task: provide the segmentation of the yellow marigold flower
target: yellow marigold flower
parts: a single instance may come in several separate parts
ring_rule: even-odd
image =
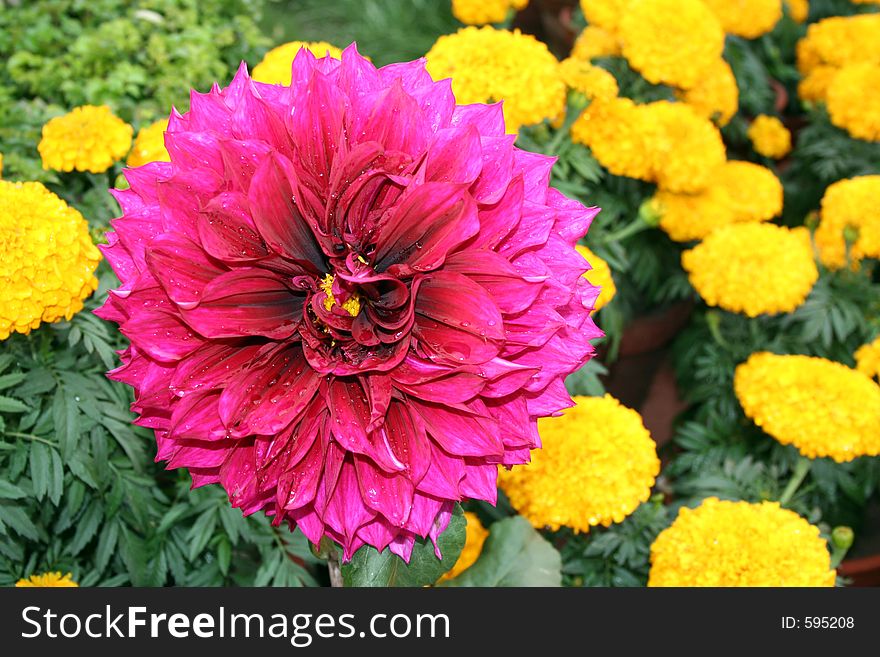
[[[619,89],[617,81],[610,72],[598,66],[594,66],[585,60],[569,57],[561,62],[559,68],[561,78],[569,89],[583,94],[590,100],[598,99],[609,100],[617,97]]]
[[[880,378],[880,336],[874,341],[859,348],[855,353],[856,365],[857,370],[873,378]]]
[[[592,102],[572,126],[571,135],[574,141],[588,146],[598,161],[612,174],[649,181],[655,178],[655,145],[659,140],[659,127],[646,122],[644,112],[629,98],[616,98],[607,101],[599,100]]]
[[[694,509],[682,507],[672,525],[660,533],[651,547],[651,564],[648,587],[781,587],[833,587],[836,579],[826,542],[820,535],[819,529],[792,511],[781,508],[778,502],[767,501],[755,504],[739,501],[723,501],[711,496]]]
[[[804,23],[807,19],[809,15],[809,0],[785,0],[785,4],[788,6],[789,14],[794,21],[800,23]]]
[[[726,126],[737,112],[739,103],[739,92],[736,80],[732,70],[728,63],[722,59],[718,59],[705,73],[695,86],[686,91],[677,92],[679,98],[696,110],[700,115],[712,120],[720,126]]]
[[[587,25],[576,40],[571,53],[571,57],[588,61],[602,57],[616,56],[621,54],[621,45],[618,37],[603,28],[593,25]]]
[[[770,220],[781,213],[783,205],[783,186],[774,173],[765,167],[744,161],[728,161],[717,170],[709,187],[696,194],[678,194],[659,189],[653,200],[655,212],[661,217],[660,227],[675,241],[684,242],[702,239],[721,226],[739,222],[758,222]]]
[[[660,218],[660,226],[674,241],[687,242],[701,239],[717,228],[734,222],[730,201],[724,188],[718,185],[712,185],[697,194],[679,194],[659,189],[651,201],[652,209]]]
[[[840,70],[834,66],[817,65],[798,83],[798,94],[801,99],[807,101],[824,101],[827,95],[827,91],[832,81]]]
[[[868,175],[836,182],[828,187],[822,200],[820,222],[814,236],[821,260],[828,268],[839,269],[847,265],[847,246],[844,234],[847,229],[855,231],[857,235],[849,254],[852,261],[857,262],[864,258],[880,258],[880,179],[880,175]]]
[[[742,161],[727,161],[716,173],[716,183],[726,191],[729,204],[733,212],[733,222],[756,222],[767,221],[782,213],[784,192],[782,184],[779,179],[770,169],[753,163]]]
[[[866,374],[830,360],[800,355],[780,355],[762,352],[754,354],[736,369],[734,381],[735,392],[746,414],[765,432],[781,443],[794,445],[803,456],[811,458],[829,457],[838,462],[846,462],[863,455],[880,455],[880,387]]]
[[[616,286],[613,279],[610,267],[606,261],[595,254],[587,247],[583,245],[576,245],[577,250],[590,264],[591,268],[584,276],[592,285],[600,287],[601,291],[595,303],[594,311],[598,311],[614,298],[616,291]]]
[[[831,123],[836,126],[845,129],[853,138],[874,142],[880,141],[880,64],[870,63],[861,63],[844,66],[833,78],[828,88],[826,101]],[[880,42],[880,30],[876,36]]]
[[[50,119],[42,128],[42,138],[38,146],[43,168],[66,172],[74,170],[102,173],[125,156],[131,145],[133,128],[114,115],[109,107],[86,105],[75,108],[67,114]]]
[[[18,182],[0,181],[0,286],[4,291],[0,304],[0,340],[5,340],[13,332],[28,333],[42,322],[52,322],[70,318],[83,307],[83,300],[97,288],[98,281],[93,274],[101,257],[89,236],[88,225],[81,214],[38,182]]]
[[[829,65],[839,68],[848,64],[859,63],[880,63],[880,39],[876,38],[880,30],[880,12],[846,17],[839,16],[831,17],[810,25],[806,35],[798,44],[796,50],[798,68],[804,75],[819,65]]]
[[[725,32],[749,39],[754,39],[773,30],[778,21],[783,17],[782,0],[702,0],[713,11],[720,21]]]
[[[452,12],[456,19],[463,23],[470,25],[482,25],[492,23],[500,23],[504,21],[511,10],[518,11],[527,6],[529,0],[452,0]]]
[[[615,32],[619,29],[622,18],[634,0],[580,0],[580,5],[585,18],[589,24],[600,27],[611,32]]]
[[[540,419],[538,425],[543,447],[533,452],[531,464],[499,471],[499,483],[514,507],[536,527],[548,527],[555,530],[565,525],[577,532],[586,532],[596,525],[608,526],[613,522],[620,522],[648,498],[660,467],[655,444],[637,412],[623,406],[609,394],[604,397],[574,397],[576,405],[561,416]]]
[[[539,123],[546,119],[554,119],[563,112],[566,98],[566,87],[559,74],[559,62],[545,45],[530,35],[523,34],[519,31],[498,30],[490,26],[479,28],[471,26],[460,29],[456,34],[440,36],[427,55],[427,67],[434,79],[450,77],[457,102],[461,104],[503,101],[505,121],[508,133],[516,133],[521,126]]]
[[[292,63],[300,49],[304,48],[310,51],[315,57],[320,58],[327,56],[340,59],[342,53],[341,49],[327,42],[321,41],[313,42],[293,41],[278,46],[268,51],[260,62],[253,68],[252,77],[255,81],[271,84],[291,85],[291,75]]]
[[[692,193],[700,191],[710,184],[716,170],[726,161],[725,147],[719,129],[709,120],[701,116],[687,104],[659,101],[639,107],[644,116],[643,122],[659,127],[659,138],[651,144],[655,166],[655,179],[659,187],[673,192]]]
[[[126,162],[129,167],[137,167],[155,161],[170,161],[170,157],[165,147],[164,134],[168,126],[168,119],[163,119],[143,128],[138,133],[131,152]]]
[[[32,575],[28,578],[18,580],[15,585],[17,587],[78,587],[77,583],[73,581],[71,573],[63,575],[59,572],[46,572],[48,573],[37,575]]]
[[[688,89],[696,85],[711,67],[721,56],[724,44],[724,34],[720,22],[701,0],[632,0],[621,20],[620,34],[623,45],[622,51],[632,67],[638,71],[651,83],[663,83],[683,89]]]
[[[688,273],[690,282],[708,305],[754,317],[763,314],[773,314],[792,311],[805,301],[818,277],[818,271],[814,261],[809,232],[803,228],[790,229],[766,223],[739,223],[719,228],[708,235],[702,243],[682,254],[682,265]]]
[[[440,581],[451,579],[458,576],[476,562],[481,553],[485,541],[489,534],[489,532],[482,524],[478,516],[472,512],[465,512],[464,514],[466,521],[466,539],[465,544],[454,566],[440,578]]]
[[[763,156],[775,159],[781,159],[790,153],[792,145],[791,133],[777,117],[766,115],[758,115],[749,127],[747,134],[756,152]]]

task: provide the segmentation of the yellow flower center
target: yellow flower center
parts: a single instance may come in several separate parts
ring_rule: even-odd
[[[320,287],[325,293],[326,296],[323,302],[324,307],[329,313],[335,305],[338,305],[346,311],[350,316],[355,317],[360,313],[361,307],[361,301],[359,295],[353,293],[349,294],[345,302],[341,304],[338,303],[332,292],[333,284],[336,278],[331,274],[327,274],[322,280]]]

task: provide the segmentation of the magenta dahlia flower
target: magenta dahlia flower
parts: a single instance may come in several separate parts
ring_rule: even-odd
[[[409,558],[416,537],[436,538],[447,526],[454,503],[469,497],[495,502],[497,465],[523,464],[539,442],[535,420],[572,405],[562,380],[591,357],[590,339],[601,335],[589,317],[598,291],[582,277],[589,264],[573,249],[596,213],[547,186],[553,158],[517,150],[505,129],[500,105],[456,105],[448,80],[433,82],[422,61],[376,68],[351,45],[339,60],[298,52],[290,87],[253,82],[243,66],[227,88],[192,95],[188,114],[172,113],[165,139],[171,162],[155,162],[125,172],[131,189],[114,192],[123,210],[103,252],[122,282],[98,314],[118,324],[131,343],[111,377],[135,388],[137,423],[155,430],[159,459],[170,468],[188,467],[195,486],[219,482],[246,515],[259,510],[299,528],[315,544],[325,535],[342,545],[346,560],[364,543]]]

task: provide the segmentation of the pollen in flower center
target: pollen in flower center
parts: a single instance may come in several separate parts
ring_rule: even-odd
[[[355,317],[360,313],[361,307],[361,301],[359,296],[355,293],[350,293],[345,301],[341,304],[338,303],[332,291],[333,285],[335,278],[332,274],[326,274],[320,284],[320,288],[325,292],[326,296],[323,302],[324,307],[328,312],[332,309],[334,305],[340,305],[350,316]]]

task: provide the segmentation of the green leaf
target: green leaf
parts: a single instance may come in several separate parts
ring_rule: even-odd
[[[559,553],[521,516],[513,516],[492,524],[481,554],[475,563],[454,579],[443,582],[441,586],[494,587],[536,586],[549,587],[561,586],[561,561]]]
[[[9,482],[0,479],[0,498],[7,499],[19,499],[26,496],[26,493],[19,487]]]
[[[225,577],[228,573],[231,560],[231,546],[229,542],[225,537],[222,537],[217,547],[217,560],[220,571]]]
[[[32,443],[30,450],[29,460],[30,466],[30,474],[34,490],[34,494],[37,499],[42,499],[48,491],[50,476],[50,457],[48,448],[41,443]]]
[[[23,372],[16,372],[0,376],[0,390],[4,390],[18,384],[26,378],[27,374]]]
[[[15,413],[23,413],[29,410],[31,408],[19,400],[4,396],[0,396],[0,412]]]
[[[64,489],[64,475],[63,464],[59,452],[53,448],[51,451],[51,468],[47,490],[49,498],[54,506],[58,506]]]
[[[61,446],[62,453],[66,456],[71,454],[75,450],[79,436],[78,417],[78,411],[74,396],[68,392],[66,388],[62,387],[57,392],[53,400],[52,412],[56,438]]]
[[[451,569],[459,557],[465,541],[465,521],[461,507],[457,505],[447,528],[437,540],[443,559],[438,559],[435,554],[433,544],[430,540],[416,541],[408,564],[387,549],[380,553],[373,547],[365,546],[356,552],[351,561],[342,567],[345,586],[366,587],[419,587],[435,583],[444,573]]]

